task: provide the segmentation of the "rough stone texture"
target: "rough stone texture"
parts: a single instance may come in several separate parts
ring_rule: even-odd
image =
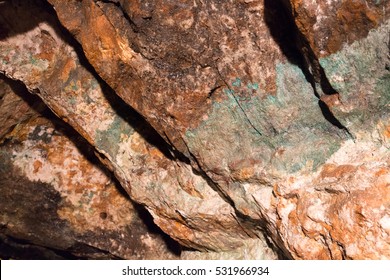
[[[294,258],[325,259],[388,259],[390,235],[388,222],[390,217],[389,204],[390,195],[389,188],[390,173],[388,148],[364,141],[357,143],[348,140],[323,166],[319,171],[309,176],[291,177],[276,187],[276,191],[278,198],[276,208],[278,213],[281,233],[292,252]],[[310,248],[309,252],[303,248]]]
[[[23,84],[8,79],[2,75],[0,75],[0,113],[1,111],[0,120],[1,125],[0,128],[0,140],[4,136],[16,125],[36,115],[43,110],[44,110],[45,106],[42,106],[42,102],[38,102],[37,98],[29,94],[28,93]]]
[[[283,56],[273,40],[262,17],[265,11],[261,1],[170,1],[89,1],[49,1],[55,8],[60,20],[79,41],[88,59],[102,78],[129,104],[144,116],[156,130],[186,156],[190,157],[185,136],[186,130],[197,127],[209,114],[214,102],[227,99],[226,90],[237,77],[244,80],[245,88],[249,84],[249,93],[243,92],[236,93],[241,98],[258,90],[257,96],[262,97],[267,94],[276,94],[275,60],[284,60]],[[262,61],[262,63],[250,63],[253,61]]]
[[[285,1],[287,8],[291,10],[298,30],[295,39],[296,43],[301,47],[305,62],[303,68],[314,77],[312,81],[316,93],[340,122],[353,134],[363,130],[362,124],[369,126],[368,131],[374,125],[378,118],[383,117],[383,110],[389,102],[389,86],[388,82],[389,62],[389,46],[390,42],[388,16],[390,12],[390,1],[353,1],[349,0],[323,1],[303,1]],[[371,122],[366,119],[376,119]]]
[[[159,233],[150,233],[147,227],[140,218],[141,208],[136,208],[126,195],[119,190],[116,182],[97,161],[88,145],[70,128],[62,128],[58,122],[53,123],[43,117],[38,117],[18,126],[6,136],[0,148],[0,175],[2,179],[0,183],[1,202],[0,209],[0,245],[2,257],[22,257],[15,253],[15,240],[21,240],[31,248],[19,249],[25,254],[33,247],[42,248],[28,258],[88,258],[163,259],[177,259],[178,255],[170,251]]]
[[[32,28],[29,32],[14,36],[0,43],[4,73],[14,79],[22,80],[30,90],[37,93],[55,113],[69,123],[99,151],[103,161],[112,169],[124,188],[135,201],[146,206],[153,216],[155,223],[171,236],[186,246],[202,250],[231,250],[242,245],[245,239],[255,238],[264,248],[268,248],[260,232],[255,229],[246,230],[235,213],[233,207],[221,198],[213,188],[213,183],[209,182],[185,162],[172,160],[171,152],[163,142],[141,118],[114,96],[112,91],[98,80],[82,65],[73,47],[65,42],[64,35],[50,14],[38,7],[27,8],[35,2],[24,2],[18,6],[11,6],[5,15],[10,18],[21,12],[24,17],[38,17],[35,21],[40,23]],[[15,25],[8,25],[8,34],[19,34],[21,29],[29,29]],[[159,143],[159,147],[152,146],[153,142]],[[271,252],[266,258],[274,258]],[[24,71],[13,71],[24,67]]]
[[[297,26],[318,57],[324,57],[341,50],[345,44],[351,44],[356,41],[366,37],[371,29],[374,29],[381,25],[388,17],[390,10],[390,2],[386,0],[334,0],[330,1],[318,0],[313,1],[309,0],[284,0],[292,11],[293,16]]]
[[[3,38],[0,44],[0,70],[8,77],[22,81],[32,92],[36,92],[55,113],[68,122],[100,152],[102,162],[109,166],[133,200],[146,206],[158,226],[185,246],[201,250],[226,251],[255,242],[267,252],[262,233],[288,257],[299,259],[339,259],[390,258],[389,221],[389,142],[390,112],[389,1],[269,1],[165,1],[161,0],[149,1],[63,1],[49,0],[61,22],[70,34],[58,27],[50,7],[24,16],[31,18],[28,27],[12,21],[18,13],[23,14],[35,1],[25,1],[18,7],[2,3]],[[144,121],[116,98],[115,93],[144,117]],[[86,63],[79,49],[93,67],[83,67]]]

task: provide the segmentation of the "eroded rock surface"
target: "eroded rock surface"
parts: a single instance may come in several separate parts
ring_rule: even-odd
[[[137,207],[119,190],[116,182],[97,161],[88,145],[71,129],[62,127],[58,122],[54,123],[43,117],[36,117],[23,124],[18,125],[11,133],[6,136],[0,148],[0,157],[1,161],[0,174],[2,179],[0,183],[1,203],[0,209],[1,239],[0,245],[2,257],[20,258],[15,252],[16,240],[20,240],[30,248],[20,251],[25,254],[35,247],[41,248],[29,258],[98,258],[153,259],[157,258],[168,259],[178,259],[178,253],[170,251],[161,235],[149,232],[147,227],[140,218],[141,208]]]
[[[213,183],[208,181],[186,163],[179,160],[172,160],[173,156],[167,146],[138,115],[115,98],[112,91],[98,80],[82,65],[73,47],[65,42],[61,37],[61,32],[51,16],[39,7],[35,10],[23,11],[23,6],[15,9],[19,12],[27,12],[27,16],[39,15],[44,18],[36,20],[43,22],[29,32],[24,39],[19,35],[1,44],[2,53],[7,61],[3,70],[12,78],[22,80],[31,91],[36,92],[56,114],[67,121],[101,153],[102,159],[114,172],[131,197],[137,202],[146,206],[154,218],[154,222],[185,246],[202,250],[231,250],[242,245],[245,239],[255,238],[266,248],[261,232],[251,229],[246,232],[232,206],[223,199],[213,187]],[[13,72],[14,67],[30,67],[27,72]],[[11,26],[9,33],[18,33],[18,26]],[[42,52],[53,60],[42,59]],[[15,17],[14,10],[10,8],[10,17]],[[158,147],[152,145],[153,141],[159,143]],[[31,59],[36,61],[32,64],[28,64]],[[35,39],[28,41],[29,36]],[[52,26],[46,23],[52,21]],[[115,110],[120,110],[118,114]]]
[[[19,5],[2,2],[2,26],[0,46],[0,70],[8,77],[23,82],[31,92],[35,92],[56,114],[70,124],[100,153],[101,161],[109,167],[133,200],[146,206],[161,229],[185,246],[200,250],[227,251],[255,243],[260,251],[269,252],[265,239],[287,257],[299,259],[383,259],[390,258],[389,221],[389,144],[390,110],[389,1],[212,1],[91,1],[64,1],[48,0],[51,5],[37,1],[19,1]],[[27,24],[16,23],[13,18],[22,16],[30,19]],[[64,26],[59,26],[56,16]]]
[[[0,139],[2,138],[9,132],[18,124],[35,116],[40,114],[40,112],[44,111],[45,107],[39,99],[29,94],[24,85],[19,82],[12,81],[6,78],[2,75],[0,75],[0,113],[1,111],[0,120],[1,125],[0,128]]]

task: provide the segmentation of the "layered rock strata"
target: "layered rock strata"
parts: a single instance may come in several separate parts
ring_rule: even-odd
[[[390,110],[389,1],[211,1],[64,1],[48,0],[52,6],[35,1],[24,1],[18,4],[2,3],[2,35],[0,43],[0,70],[8,77],[23,82],[31,92],[35,93],[61,118],[70,124],[99,152],[101,161],[109,167],[132,199],[145,206],[161,229],[185,246],[203,251],[228,251],[255,242],[265,254],[270,251],[266,243],[286,257],[298,259],[373,259],[390,257],[389,222],[389,140]],[[26,24],[16,23],[13,19],[21,15],[30,19]],[[63,26],[58,25],[56,15]]]

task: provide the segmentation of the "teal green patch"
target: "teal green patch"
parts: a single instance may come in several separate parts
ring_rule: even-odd
[[[320,59],[320,63],[324,70],[331,84],[340,95],[341,101],[350,107],[349,112],[336,111],[335,115],[342,123],[347,125],[348,129],[353,133],[359,133],[359,131],[368,131],[372,130],[372,125],[376,123],[382,115],[389,114],[390,87],[388,66],[390,62],[388,55],[389,53],[388,41],[389,39],[390,21],[374,30],[371,30],[367,37],[352,44],[344,47],[341,51],[324,58]]]
[[[315,96],[311,85],[307,82],[301,69],[295,65],[278,63],[276,67],[277,75],[277,92],[275,96],[265,94],[255,82],[244,83],[238,78],[231,82],[232,88],[223,89],[228,98],[221,102],[214,102],[212,111],[206,120],[197,128],[186,132],[186,141],[191,151],[205,159],[209,157],[210,150],[214,153],[214,158],[222,158],[228,166],[236,162],[251,159],[273,167],[283,172],[297,172],[308,166],[314,170],[328,159],[340,146],[344,135],[324,118],[318,104],[318,100]],[[221,169],[220,162],[208,163],[208,168],[217,170]],[[275,151],[279,149],[285,150],[280,157],[274,157]]]
[[[232,86],[236,87],[240,87],[241,85],[241,79],[237,78],[232,82]]]
[[[74,91],[78,91],[79,89],[79,88],[76,82],[75,81],[72,85],[71,89]]]
[[[73,96],[72,95],[69,99],[69,103],[73,106],[75,106],[77,103],[77,99]]]
[[[96,133],[96,146],[98,150],[102,150],[107,152],[114,160],[117,155],[121,140],[121,134],[129,136],[134,133],[133,129],[126,121],[119,117],[116,114],[114,119],[107,130],[98,130]]]
[[[229,95],[234,94],[234,90],[227,88],[226,89],[225,87],[224,92]]]
[[[378,103],[379,107],[382,107],[388,109],[386,110],[390,110],[390,72],[388,72],[388,73],[379,79],[375,86],[375,92],[378,93],[379,98]]]
[[[267,98],[268,101],[273,104],[277,104],[277,98],[276,97],[272,95],[268,95]]]
[[[34,56],[30,55],[30,63],[35,66],[39,63],[38,62],[36,58]]]
[[[46,69],[48,64],[47,60],[45,60],[39,59],[30,54],[29,57],[29,63],[34,66],[38,68],[40,68],[40,70],[44,70]]]
[[[258,83],[250,83],[250,81],[247,85],[247,87],[248,89],[257,90],[259,89],[259,87]]]

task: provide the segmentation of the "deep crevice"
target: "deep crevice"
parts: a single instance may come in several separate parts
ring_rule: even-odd
[[[98,74],[86,57],[80,44],[65,27],[61,24],[56,16],[56,13],[52,5],[46,1],[37,1],[33,0],[28,2],[44,9],[49,15],[44,18],[38,15],[34,15],[33,23],[27,29],[19,30],[11,30],[17,34],[21,34],[33,28],[41,22],[46,22],[53,27],[57,34],[63,41],[72,46],[77,55],[81,65],[94,76],[99,83],[103,93],[117,115],[129,123],[132,128],[138,133],[151,145],[157,148],[170,160],[175,160],[171,153],[171,148],[149,123],[137,112],[122,100],[114,91]],[[2,74],[11,86],[16,89],[19,96],[31,105],[31,99],[40,101],[46,109],[43,116],[51,120],[55,124],[55,128],[61,130],[73,143],[83,155],[86,158],[92,163],[96,165],[108,175],[116,184],[118,190],[127,198],[131,200],[129,196],[109,169],[103,165],[94,153],[98,153],[93,146],[84,139],[75,129],[55,115],[40,98],[32,94],[26,95],[27,90],[22,82],[13,80],[8,78]],[[180,245],[169,236],[161,230],[154,230],[155,233],[161,234],[163,239],[166,243],[168,249],[173,250],[172,252],[177,255],[179,252]],[[158,227],[154,223],[150,215],[145,215],[139,204],[136,209],[139,214],[148,228]],[[24,5],[29,6],[25,2],[21,2],[22,7]],[[7,8],[13,8],[11,3]],[[72,137],[68,137],[71,130]],[[179,156],[175,159],[182,159]],[[19,89],[23,87],[23,92]],[[184,160],[188,163],[188,159]],[[102,155],[103,159],[106,156]]]
[[[222,87],[223,86],[218,85],[220,86],[217,86],[211,89],[208,93],[207,99],[208,97],[209,99],[212,98],[212,97],[216,91]]]
[[[325,119],[333,125],[340,129],[344,129],[347,130],[347,128],[340,123],[340,122],[334,115],[330,110],[328,106],[324,101],[320,100],[319,99],[318,104],[319,106]]]
[[[329,95],[336,94],[337,92],[332,86],[327,78],[324,70],[306,38],[297,27],[294,19],[291,5],[289,1],[277,0],[264,0],[264,13],[265,21],[273,38],[290,63],[297,65],[303,72],[308,82],[312,85],[315,94],[319,99],[322,94]]]
[[[147,228],[149,233],[157,234],[161,236],[165,242],[166,245],[170,252],[171,252],[176,256],[180,256],[182,251],[188,249],[181,245],[176,241],[173,239],[153,222],[153,218],[151,214],[147,210],[144,206],[136,203],[134,203],[135,207],[136,212],[137,211],[138,215],[144,222]]]
[[[192,160],[196,166],[191,166],[194,174],[200,176],[207,182],[208,186],[218,194],[224,201],[230,205],[235,209],[235,205],[233,200],[228,196],[222,192],[217,183],[215,183],[212,179],[207,173],[208,172],[204,171],[198,159],[195,155],[191,153],[188,146],[187,145],[187,149],[189,152]]]
[[[100,2],[108,4],[112,4],[115,6],[122,12],[123,16],[128,22],[130,26],[134,33],[139,33],[139,31],[138,27],[135,23],[130,17],[122,6],[120,2],[119,1],[111,0],[99,0],[94,2],[96,3]]]
[[[0,75],[0,76],[14,91],[17,95],[31,106],[40,108],[37,112],[43,117],[49,120],[53,123],[55,130],[61,132],[61,134],[65,136],[90,163],[98,168],[109,178],[113,181],[116,188],[121,195],[133,203],[134,208],[145,225],[149,232],[160,236],[165,243],[168,250],[178,257],[180,255],[182,248],[180,244],[155,225],[152,217],[143,206],[133,201],[110,170],[98,158],[95,154],[97,153],[94,147],[89,143],[70,125],[55,115],[38,96],[30,94],[25,86],[22,82],[13,80],[5,76]],[[69,248],[68,251],[62,250],[58,250],[54,248],[44,247],[26,241],[14,239],[22,245],[27,244],[31,246],[35,246],[45,248],[66,259],[84,259],[70,252],[74,251],[79,251],[83,248]],[[110,253],[96,248],[98,250],[106,255],[110,255],[114,258],[118,258]],[[81,244],[78,246],[86,246],[85,244]],[[5,253],[0,250],[0,254]]]
[[[145,118],[119,97],[115,92],[99,75],[94,67],[90,63],[84,53],[82,46],[62,24],[57,18],[52,18],[53,28],[58,31],[58,35],[68,44],[74,49],[82,66],[89,71],[98,82],[105,97],[117,115],[124,120],[150,144],[160,150],[167,158],[172,159],[171,147],[150,124]],[[44,7],[51,14],[57,15],[54,9],[46,0]],[[113,4],[116,2],[110,1],[106,1]]]
[[[339,94],[332,86],[326,75],[324,70],[307,40],[298,28],[293,17],[293,10],[289,1],[277,0],[264,0],[264,17],[267,25],[273,38],[290,63],[298,66],[302,71],[306,79],[312,86],[314,95],[319,99],[318,104],[325,119],[334,126],[346,132],[349,137],[354,138],[350,132],[336,117],[331,111],[328,105],[321,100],[321,96]]]

